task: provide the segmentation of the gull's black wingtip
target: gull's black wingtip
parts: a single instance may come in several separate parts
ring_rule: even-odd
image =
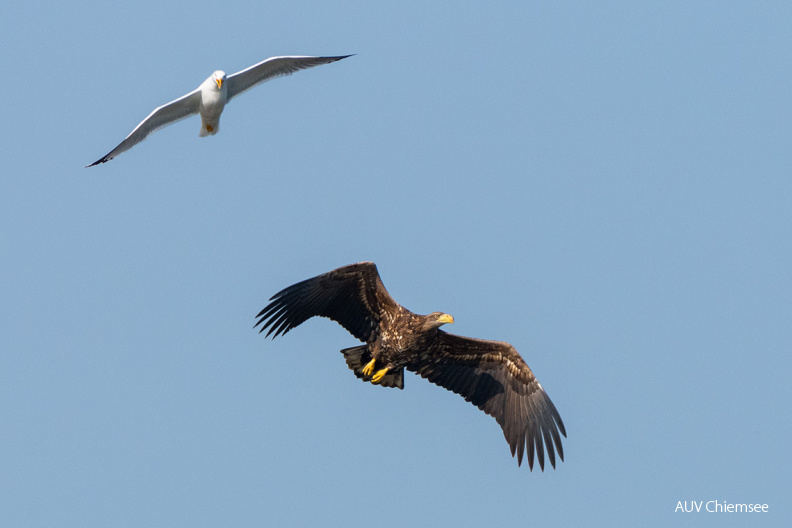
[[[85,168],[89,168],[97,165],[100,164],[104,163],[108,161],[113,158],[107,158],[105,157],[98,160],[93,163],[86,166],[85,167]]]

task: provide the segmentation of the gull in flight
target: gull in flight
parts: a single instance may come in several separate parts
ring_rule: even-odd
[[[225,105],[235,97],[258,84],[279,76],[288,75],[300,70],[337,61],[352,55],[327,57],[297,56],[272,57],[241,71],[228,76],[221,70],[216,71],[195,90],[155,109],[117,146],[106,155],[87,167],[107,162],[142,141],[151,133],[175,122],[195,114],[200,114],[201,122],[200,137],[217,134],[219,127],[219,120]]]

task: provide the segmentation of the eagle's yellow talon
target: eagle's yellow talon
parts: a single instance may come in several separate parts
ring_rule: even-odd
[[[379,383],[380,381],[389,370],[389,369],[390,368],[386,367],[375,373],[371,380],[372,383]]]
[[[370,376],[374,371],[375,361],[377,360],[373,359],[371,361],[364,366],[362,370],[362,374],[366,376]]]

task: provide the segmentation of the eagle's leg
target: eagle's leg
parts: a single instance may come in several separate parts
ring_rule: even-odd
[[[374,374],[371,380],[373,384],[379,383],[380,381],[385,375],[389,370],[389,368],[385,367]]]
[[[364,376],[370,376],[374,371],[374,370],[376,359],[373,359],[363,367],[361,371]]]

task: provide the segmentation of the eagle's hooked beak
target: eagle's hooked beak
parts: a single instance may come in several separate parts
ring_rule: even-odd
[[[453,316],[444,313],[437,318],[437,321],[444,324],[449,324],[447,323],[453,324],[454,320]]]

